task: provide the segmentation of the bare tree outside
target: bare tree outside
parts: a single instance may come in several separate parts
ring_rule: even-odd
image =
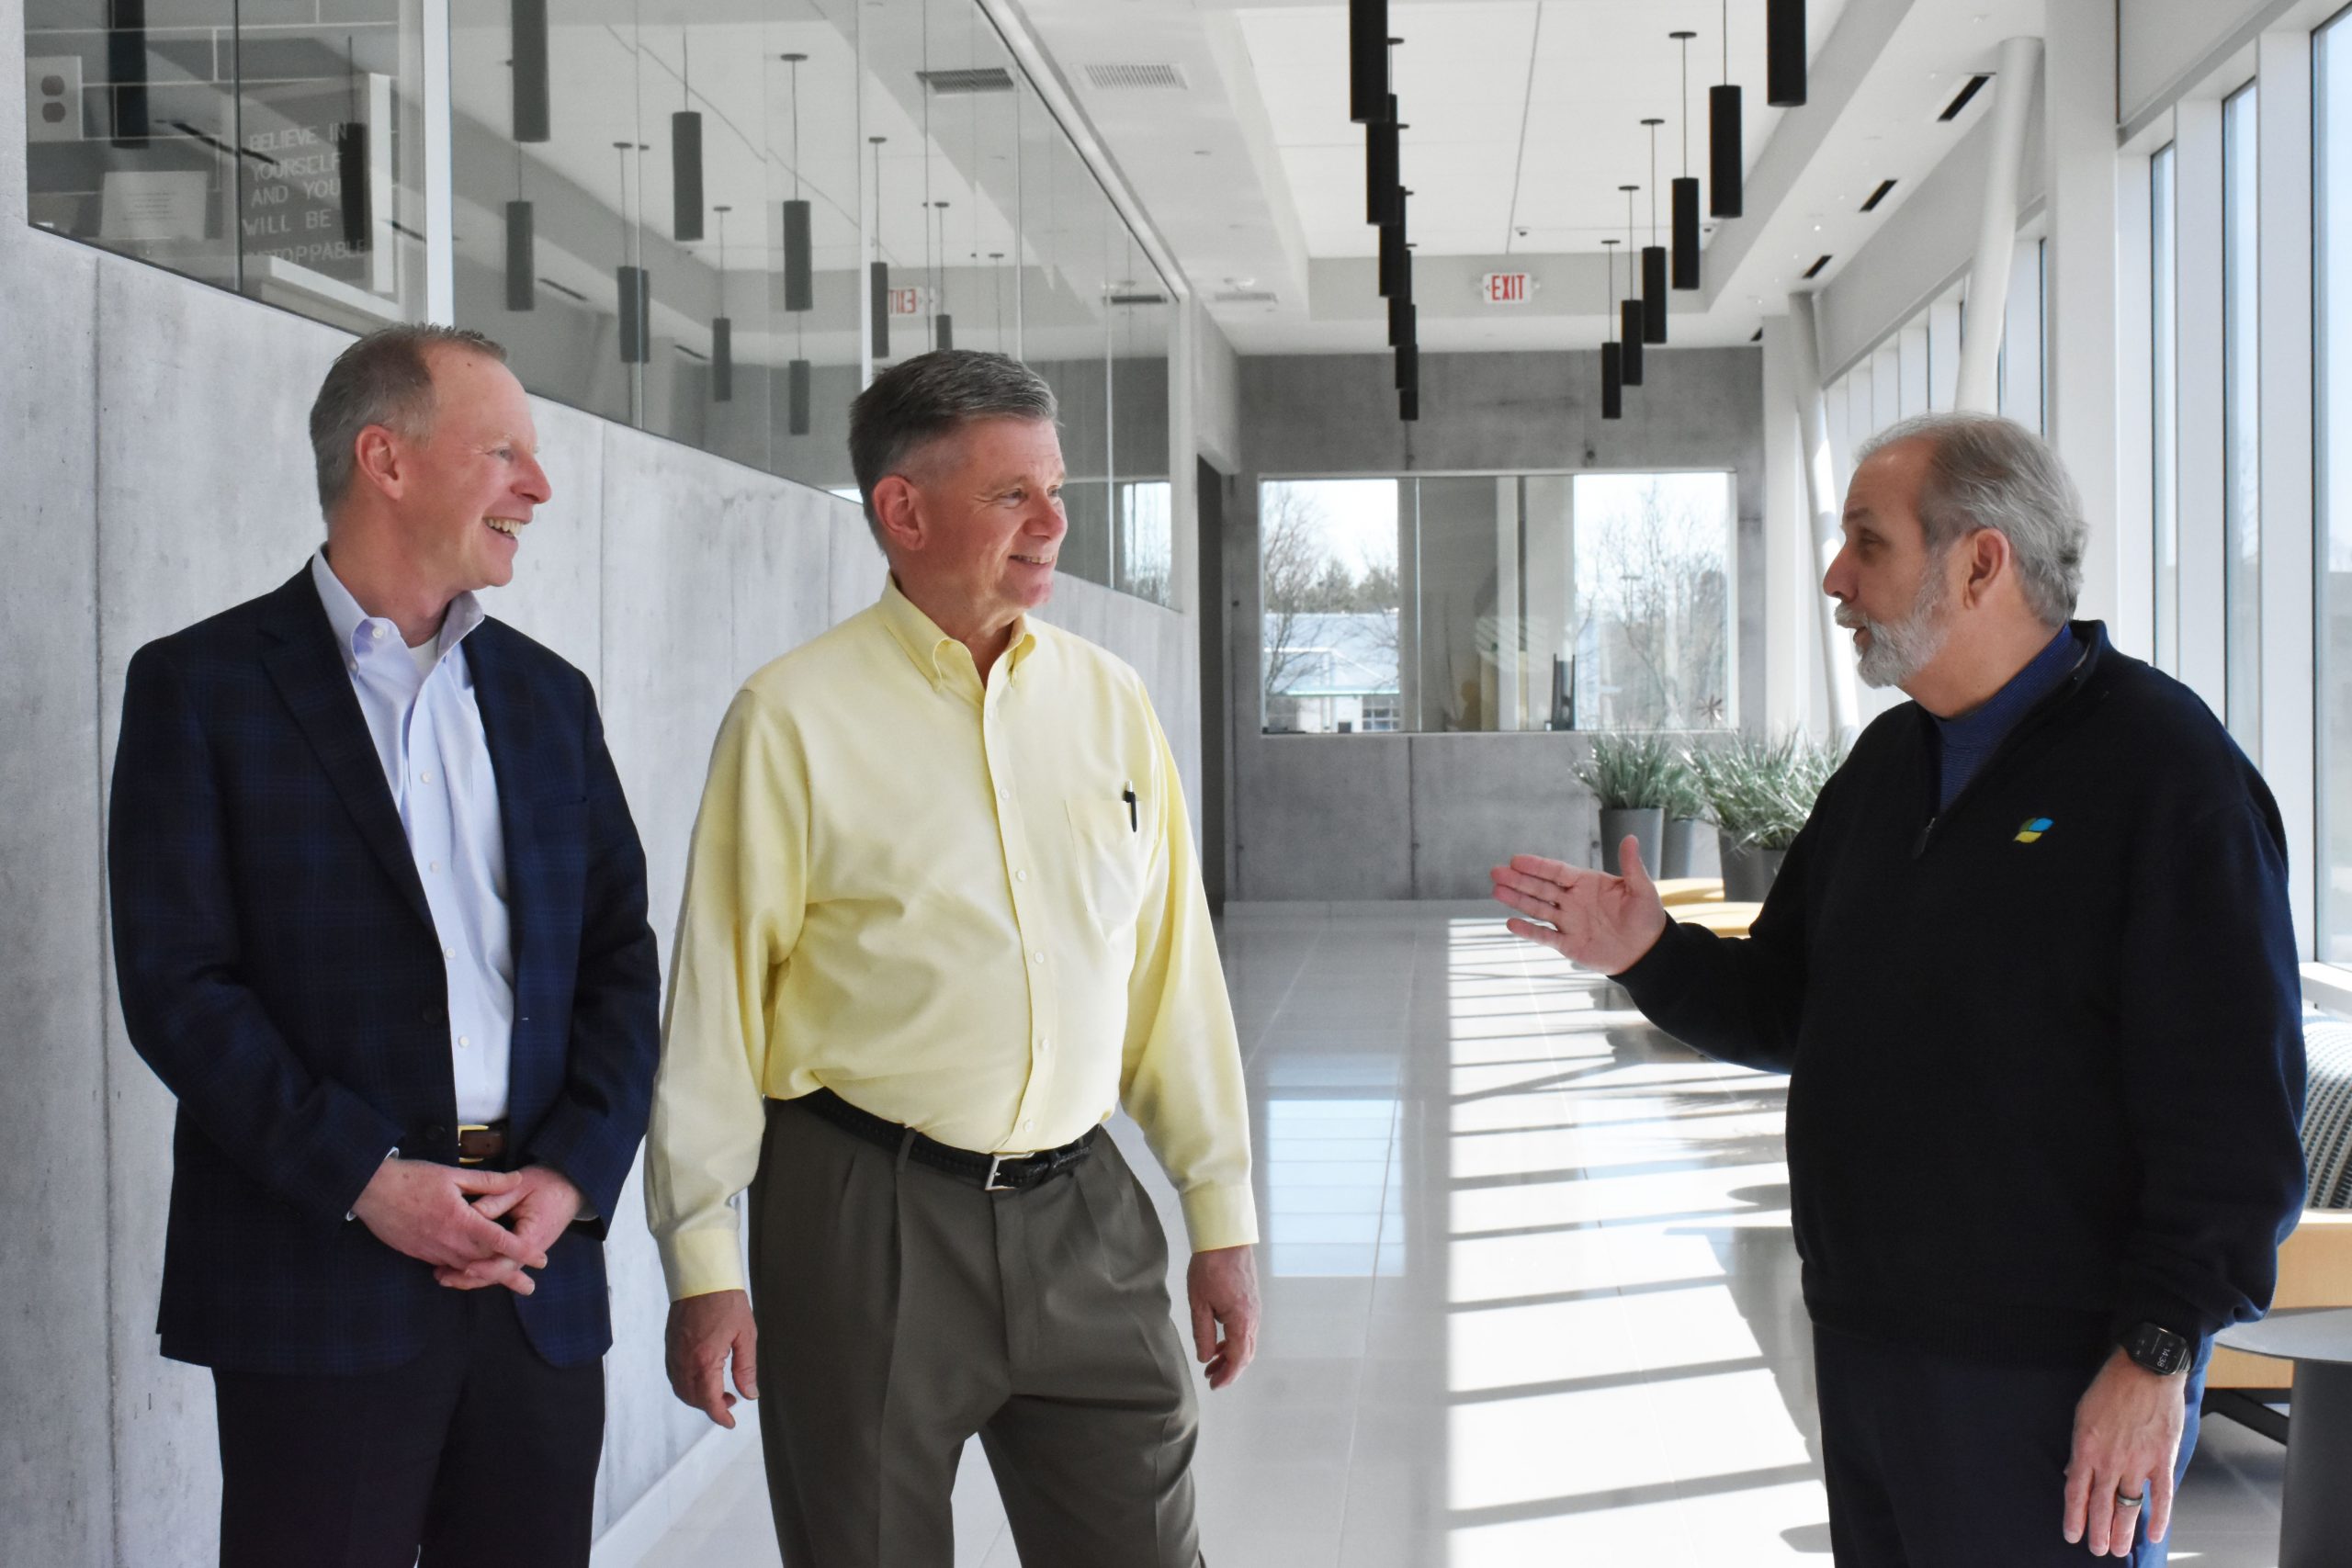
[[[1623,501],[1603,491],[1578,500],[1578,530],[1594,547],[1586,557],[1593,566],[1583,590],[1600,634],[1596,649],[1606,684],[1597,714],[1604,727],[1679,729],[1718,728],[1726,722],[1727,527],[1723,504],[1705,504],[1691,480],[1712,487],[1719,483],[1713,476],[1646,476]]]
[[[1294,689],[1323,673],[1336,635],[1347,663],[1360,665],[1367,654],[1395,668],[1398,650],[1399,581],[1393,559],[1355,560],[1356,550],[1343,548],[1329,515],[1308,484],[1270,481],[1261,488],[1260,553],[1263,645],[1261,699],[1267,728],[1291,728]]]

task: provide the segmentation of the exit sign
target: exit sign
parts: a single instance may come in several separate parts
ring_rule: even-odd
[[[1522,272],[1491,273],[1483,276],[1480,284],[1481,296],[1485,303],[1491,305],[1512,305],[1527,303],[1530,299],[1535,287],[1530,274]]]

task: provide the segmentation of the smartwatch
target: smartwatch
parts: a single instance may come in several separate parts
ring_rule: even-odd
[[[2186,1371],[2190,1362],[2190,1344],[2183,1336],[2151,1322],[2142,1322],[2123,1339],[2120,1347],[2134,1363],[2156,1375],[2165,1376]]]

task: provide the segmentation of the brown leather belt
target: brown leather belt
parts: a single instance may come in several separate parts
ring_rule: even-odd
[[[508,1122],[503,1120],[492,1124],[461,1124],[458,1130],[458,1163],[464,1166],[477,1166],[500,1158],[506,1153]]]

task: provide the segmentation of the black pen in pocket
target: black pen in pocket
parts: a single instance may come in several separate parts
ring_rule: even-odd
[[[1129,812],[1131,831],[1139,833],[1139,820],[1138,801],[1131,782],[1123,784],[1122,798]]]

